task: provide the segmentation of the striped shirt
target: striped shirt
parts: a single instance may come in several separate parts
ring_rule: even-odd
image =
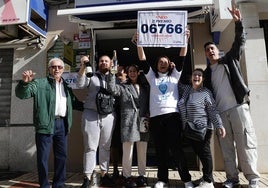
[[[213,129],[213,124],[215,128],[219,128],[223,126],[222,121],[219,114],[217,110],[216,111],[215,101],[212,95],[211,91],[204,87],[199,88],[198,90],[194,90],[191,85],[186,85],[179,83],[179,91],[180,97],[178,102],[178,106],[181,116],[182,120],[184,124],[188,121],[191,122],[200,127],[205,127],[205,126],[209,129]]]

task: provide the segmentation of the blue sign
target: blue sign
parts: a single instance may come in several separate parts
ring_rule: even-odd
[[[39,0],[30,0],[28,12],[28,14],[27,25],[32,28],[31,29],[45,37],[46,36],[48,21],[47,17],[48,13],[48,9],[44,2]]]

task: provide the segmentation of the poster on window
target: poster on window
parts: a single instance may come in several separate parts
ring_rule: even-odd
[[[76,84],[77,84],[77,74],[79,73],[75,72],[71,72],[73,73],[68,72],[64,72],[62,75],[63,79],[66,81],[70,88],[71,87],[73,89],[79,89]]]
[[[145,47],[184,47],[186,44],[186,39],[185,30],[187,26],[187,11],[138,11],[138,21],[137,28],[138,34],[137,45]]]

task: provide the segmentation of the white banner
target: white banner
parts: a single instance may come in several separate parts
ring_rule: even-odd
[[[186,38],[185,31],[187,24],[187,11],[138,11],[138,25],[137,23],[138,38],[137,45],[147,47],[184,47],[186,44]]]

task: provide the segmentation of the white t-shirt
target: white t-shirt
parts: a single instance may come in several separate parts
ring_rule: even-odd
[[[157,73],[159,74],[159,78],[156,78],[155,75],[154,71],[150,68],[149,72],[146,75],[147,81],[149,82],[150,86],[150,117],[152,117],[160,115],[169,113],[178,112],[177,106],[178,96],[178,82],[182,72],[178,72],[175,68],[169,77],[166,72],[166,74]]]

